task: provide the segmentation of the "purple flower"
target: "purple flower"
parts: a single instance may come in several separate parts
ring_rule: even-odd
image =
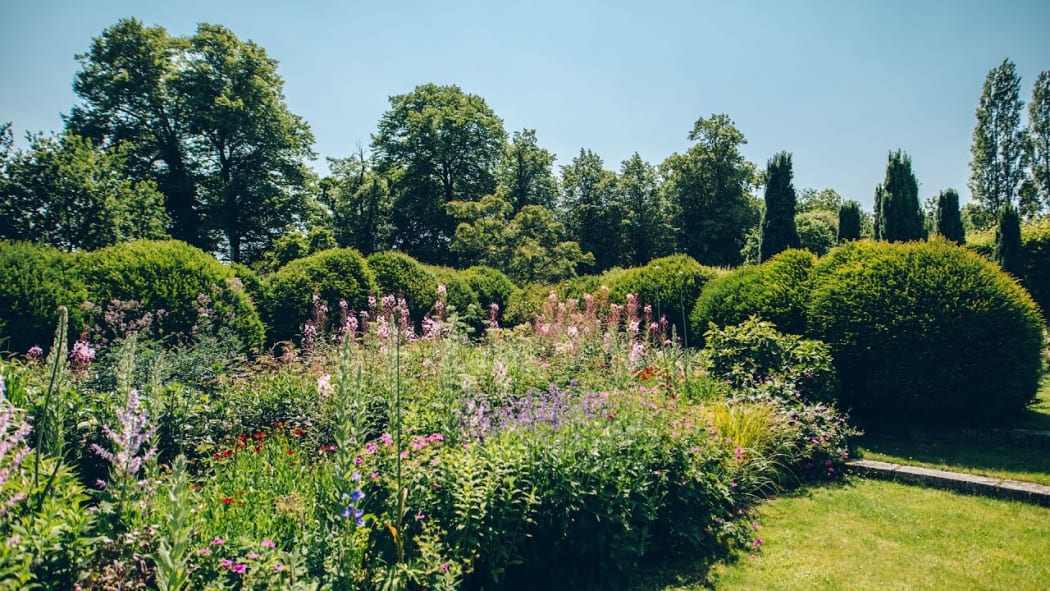
[[[363,499],[365,495],[359,488],[349,495],[350,502],[356,503]]]
[[[27,361],[34,363],[40,362],[43,358],[43,351],[41,347],[34,345],[27,351],[26,356]]]

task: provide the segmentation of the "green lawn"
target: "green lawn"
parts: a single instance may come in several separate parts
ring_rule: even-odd
[[[768,590],[999,589],[1014,591],[1046,589],[1050,574],[1050,509],[1040,507],[882,481],[854,479],[847,485],[819,488],[766,503],[760,511],[761,552],[730,565],[716,567],[712,573],[666,573],[659,581],[652,579],[638,591],[680,591],[710,588],[711,580],[718,591]]]

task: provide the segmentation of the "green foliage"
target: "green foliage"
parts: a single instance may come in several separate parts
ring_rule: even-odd
[[[861,235],[861,213],[860,204],[855,201],[848,201],[843,203],[839,210],[839,217],[837,243],[860,239]]]
[[[63,305],[69,311],[71,332],[77,335],[87,325],[87,318],[80,305],[89,299],[87,289],[77,270],[76,256],[64,253],[52,247],[37,245],[25,242],[0,242],[0,275],[5,278],[0,284],[0,349],[23,354],[32,346],[47,348],[59,315],[58,308]]]
[[[630,211],[617,198],[617,173],[605,169],[601,157],[589,150],[581,149],[579,154],[567,165],[561,167],[562,189],[561,215],[565,222],[566,234],[578,242],[581,250],[594,255],[594,266],[600,271],[624,263],[627,240],[627,221]]]
[[[444,301],[447,311],[454,311],[459,319],[467,322],[476,328],[480,328],[482,322],[487,316],[487,310],[482,311],[477,295],[472,288],[469,282],[458,272],[450,268],[429,266],[425,268],[433,275],[437,286],[444,285],[446,290]],[[431,308],[427,308],[425,312],[434,312],[432,303]]]
[[[32,137],[29,151],[16,153],[6,167],[6,182],[0,184],[0,239],[29,240],[50,244],[66,250],[94,250],[126,240],[165,238],[168,221],[163,196],[152,181],[129,180],[127,159],[129,150],[125,144],[105,151],[95,147],[90,140],[68,133],[56,138]]]
[[[721,275],[721,270],[703,266],[687,255],[675,255],[653,260],[644,266],[625,270],[602,277],[602,281],[609,289],[608,297],[611,302],[624,303],[628,294],[636,294],[641,305],[651,305],[656,321],[663,315],[673,324],[679,338],[696,333],[688,333],[686,322],[701,291],[708,283]]]
[[[232,270],[218,262],[214,257],[180,241],[137,241],[114,246],[83,255],[81,268],[91,301],[103,307],[115,300],[126,302],[135,301],[144,312],[163,316],[159,323],[164,335],[177,335],[187,338],[206,324],[221,332],[227,330],[243,347],[255,349],[263,343],[264,331],[255,307]]]
[[[789,250],[760,265],[742,267],[710,282],[703,290],[697,300],[690,318],[693,333],[698,335],[707,332],[710,323],[722,327],[740,324],[752,316],[773,322],[785,332],[793,334],[804,334],[806,327],[806,309],[816,257],[812,253],[798,250]]]
[[[989,71],[984,83],[976,112],[977,122],[974,129],[971,150],[970,177],[969,184],[974,200],[989,212],[998,212],[1004,205],[1017,203],[1017,196],[1024,177],[1023,156],[1026,140],[1021,121],[1023,103],[1020,98],[1020,78],[1012,61],[1005,59],[1003,63]]]
[[[746,160],[739,150],[746,140],[727,115],[721,114],[698,119],[689,135],[690,140],[697,143],[684,154],[674,154],[665,160],[661,169],[666,180],[664,189],[675,210],[675,225],[679,232],[678,248],[703,264],[717,266],[738,264],[741,260],[741,252],[748,231],[759,222],[759,203],[748,194],[755,183],[756,172],[754,165]]]
[[[900,150],[890,153],[884,182],[876,188],[876,239],[890,241],[902,241],[919,240],[925,237],[923,217],[918,197],[918,183],[912,171],[911,158]]]
[[[558,182],[552,171],[555,155],[538,145],[535,129],[525,129],[513,133],[510,141],[506,146],[496,174],[500,194],[518,211],[528,205],[536,205],[553,210],[558,197]]]
[[[936,232],[947,239],[961,245],[967,241],[959,207],[959,195],[955,190],[949,189],[939,193],[937,199],[934,226]]]
[[[837,231],[839,219],[835,212],[827,210],[813,210],[799,213],[795,218],[795,224],[799,239],[799,248],[805,249],[819,256],[826,254],[837,242]]]
[[[1017,210],[1012,205],[1006,204],[999,212],[995,235],[993,258],[1007,272],[1018,278],[1024,278],[1024,254],[1022,250],[1020,220]]]
[[[1050,312],[1050,220],[1043,219],[1022,226],[1022,239],[1023,261],[1025,265],[1022,282],[1040,306],[1045,318]]]
[[[328,158],[331,175],[321,180],[322,195],[320,199],[332,212],[333,234],[339,246],[356,248],[365,255],[391,248],[396,230],[392,219],[393,198],[388,178],[374,169],[371,160],[366,158],[363,149],[357,154],[343,159]]]
[[[507,276],[498,270],[483,266],[475,266],[462,271],[461,275],[468,283],[472,291],[477,294],[478,302],[486,312],[492,304],[498,304],[501,314],[506,308],[512,294],[517,287]]]
[[[760,262],[767,260],[778,253],[790,248],[800,248],[799,235],[795,227],[796,196],[792,180],[793,176],[791,154],[781,151],[767,162],[765,194],[765,207],[761,224]]]
[[[377,290],[375,275],[359,252],[350,248],[327,250],[289,263],[267,278],[264,287],[266,298],[262,308],[269,331],[268,338],[272,342],[291,339],[300,335],[303,326],[313,313],[313,295],[318,294],[321,302],[331,311],[340,310],[339,301],[344,299],[350,308],[360,311],[368,309],[368,296]]]
[[[1027,159],[1030,164],[1030,182],[1036,203],[1034,208],[1038,211],[1050,206],[1050,70],[1045,70],[1039,74],[1033,86],[1032,98],[1028,106],[1029,129],[1027,146],[1028,150]]]
[[[456,221],[445,211],[445,204],[454,201],[474,201],[496,190],[495,167],[503,153],[506,136],[502,121],[480,96],[464,93],[458,86],[419,85],[410,93],[392,96],[389,109],[380,120],[372,141],[372,148],[378,171],[391,179],[393,197],[393,225],[397,230],[395,241],[397,248],[425,263],[446,264],[452,262],[448,248],[455,231]]]
[[[1036,392],[1042,369],[1043,325],[1038,308],[1024,290],[988,260],[940,239],[924,243],[898,244],[856,242],[837,248],[818,263],[810,299],[809,334],[831,346],[842,387],[841,403],[869,421],[887,420],[894,424],[925,422],[940,424],[991,422],[1022,410]]]
[[[739,325],[710,329],[706,334],[705,352],[710,373],[718,378],[727,380],[733,388],[756,389],[775,379],[792,382],[801,397],[813,402],[834,400],[836,392],[836,377],[830,350],[824,343],[778,332],[774,324],[751,317]]]
[[[656,168],[634,153],[631,157],[622,162],[617,181],[618,201],[626,207],[628,214],[626,221],[626,245],[631,257],[623,262],[636,266],[645,264],[654,258],[667,255],[675,251],[675,231],[672,221],[671,207],[661,189],[659,174]]]
[[[510,327],[531,323],[538,315],[552,290],[550,286],[532,283],[523,285],[512,293],[504,313],[505,324]]]
[[[433,270],[405,254],[396,251],[370,254],[367,259],[368,265],[375,277],[377,296],[390,294],[405,298],[414,323],[418,324],[424,316],[433,310],[434,305],[438,300],[437,286],[439,282]]]

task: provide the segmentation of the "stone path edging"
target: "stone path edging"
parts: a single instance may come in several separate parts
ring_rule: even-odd
[[[1020,481],[994,478],[870,460],[848,460],[845,465],[850,469],[868,476],[910,483],[999,498],[1018,500],[1040,505],[1050,507],[1050,486]]]

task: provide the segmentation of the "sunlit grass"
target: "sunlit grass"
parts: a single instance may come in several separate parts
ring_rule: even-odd
[[[639,590],[681,591],[713,588],[719,591],[767,590],[976,589],[1030,590],[1045,589],[1050,576],[1050,536],[1046,536],[1050,517],[1048,508],[881,481],[854,479],[848,485],[826,487],[769,502],[761,508],[759,520],[762,551],[751,557],[745,556],[732,565],[716,567],[713,572],[661,586],[650,583]]]

